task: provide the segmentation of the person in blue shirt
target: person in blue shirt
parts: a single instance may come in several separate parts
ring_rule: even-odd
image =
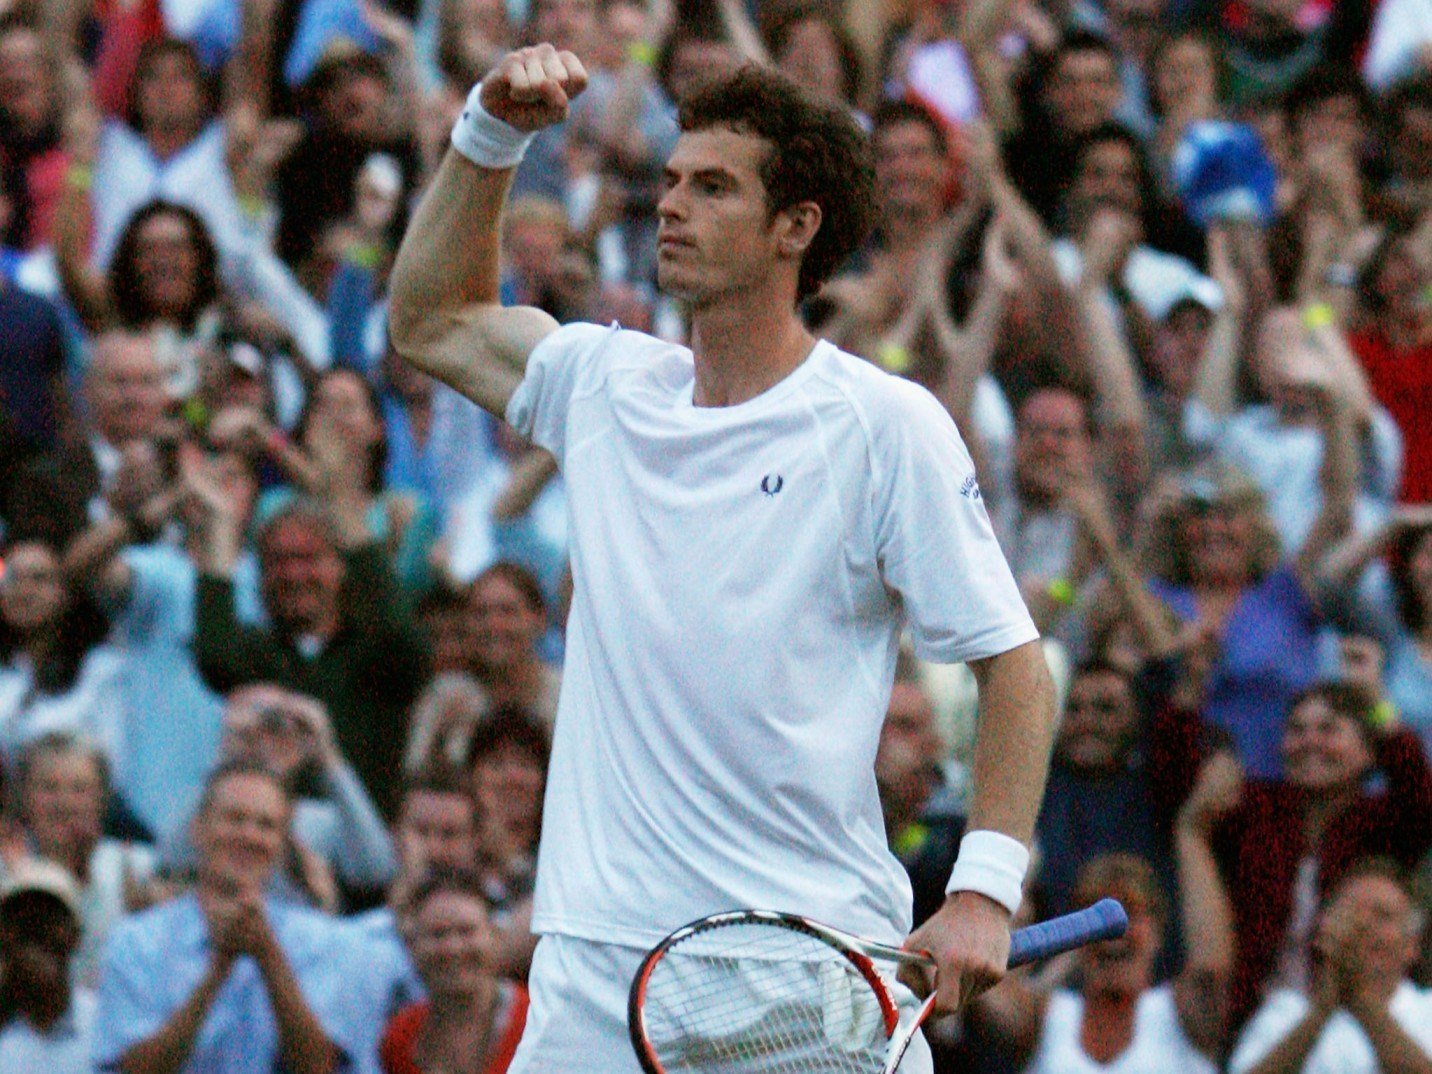
[[[278,1068],[294,1074],[375,1071],[378,1038],[391,1000],[383,954],[348,923],[263,896],[286,841],[292,807],[281,780],[263,768],[242,763],[221,767],[210,777],[191,830],[198,855],[197,884],[191,893],[126,920],[115,929],[103,955],[93,1056],[97,1069],[127,1072],[176,1071],[210,1074],[269,1074]]]

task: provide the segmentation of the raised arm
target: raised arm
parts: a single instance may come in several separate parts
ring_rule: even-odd
[[[571,99],[585,87],[587,74],[576,56],[542,45],[510,53],[469,100],[458,126],[470,135],[461,139],[467,150],[450,149],[416,212],[400,248],[392,276],[389,325],[394,350],[417,368],[449,385],[500,418],[504,416],[532,349],[558,326],[545,312],[529,307],[505,308],[499,305],[500,218],[523,142],[518,132],[533,132],[565,119]],[[491,166],[478,166],[469,155],[485,158]]]
[[[1205,1055],[1215,1058],[1221,1055],[1226,1036],[1227,1001],[1234,960],[1234,920],[1227,890],[1220,876],[1212,845],[1212,830],[1217,819],[1238,805],[1244,776],[1236,760],[1229,753],[1219,753],[1210,758],[1200,772],[1195,789],[1180,812],[1175,829],[1180,908],[1187,947],[1186,961],[1174,987],[1177,1011],[1186,1034]]]

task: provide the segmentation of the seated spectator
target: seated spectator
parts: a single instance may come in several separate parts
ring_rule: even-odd
[[[882,728],[875,761],[875,773],[889,846],[909,874],[913,895],[913,922],[917,927],[945,902],[945,888],[966,826],[956,790],[948,784],[939,761],[944,752],[930,700],[917,682],[896,680]]]
[[[1314,973],[1306,990],[1279,988],[1270,994],[1244,1031],[1228,1065],[1232,1074],[1372,1074],[1376,1072],[1432,1070],[1432,992],[1411,983],[1407,974],[1416,961],[1423,922],[1398,870],[1374,860],[1356,864],[1327,895],[1313,942]]]
[[[1378,721],[1380,712],[1361,688],[1338,683],[1315,686],[1299,696],[1289,711],[1282,746],[1285,776],[1282,780],[1242,780],[1241,773],[1226,753],[1208,759],[1199,781],[1206,786],[1217,775],[1234,790],[1218,795],[1193,794],[1184,811],[1191,824],[1212,828],[1226,887],[1237,895],[1233,911],[1238,949],[1230,1004],[1234,1026],[1250,1015],[1265,984],[1302,990],[1310,978],[1309,947],[1320,895],[1335,889],[1360,857],[1383,855],[1410,869],[1432,845],[1432,771],[1414,734]],[[1367,778],[1380,770],[1380,787]]]
[[[439,632],[456,664],[448,670],[466,671],[468,678],[461,688],[450,683],[439,691],[430,690],[424,702],[415,706],[406,762],[410,769],[435,760],[459,763],[470,755],[472,738],[481,721],[501,706],[514,705],[530,712],[549,728],[554,720],[561,673],[541,658],[537,646],[547,626],[545,600],[533,576],[512,563],[500,562],[488,568],[466,588],[466,599],[439,614]]]
[[[98,336],[92,345],[90,361],[83,374],[81,391],[86,421],[64,438],[54,457],[56,480],[53,492],[56,511],[90,522],[106,513],[102,497],[112,490],[122,470],[126,452],[147,444],[150,448],[172,435],[168,412],[170,400],[165,388],[165,374],[154,339],[138,333],[111,331]]]
[[[508,1069],[525,1026],[528,998],[523,986],[496,978],[492,966],[493,931],[480,881],[471,874],[438,869],[429,874],[412,895],[408,909],[410,950],[428,998],[401,1008],[385,1029],[380,1054],[384,1074],[409,1074],[437,1070],[472,1070],[487,1074],[502,1074]]]
[[[383,954],[351,927],[319,913],[264,896],[285,844],[292,809],[281,781],[263,769],[235,764],[212,774],[191,829],[199,856],[195,891],[122,922],[112,933],[103,955],[93,1056],[99,1068],[133,1071],[288,1071],[330,1074],[341,1069],[371,1070],[389,999]]]
[[[537,847],[541,828],[542,807],[551,746],[549,729],[528,709],[509,703],[492,710],[474,730],[469,749],[468,764],[481,820],[479,843],[483,877],[492,909],[503,918],[513,913],[522,903],[530,901],[535,879]]]
[[[194,649],[201,672],[211,688],[223,693],[252,682],[270,682],[315,698],[328,710],[341,753],[354,767],[380,811],[390,815],[396,803],[402,763],[406,711],[424,677],[428,658],[425,641],[416,629],[393,576],[386,547],[372,536],[367,520],[367,493],[358,471],[348,469],[329,484],[326,502],[294,502],[269,520],[257,536],[263,599],[271,626],[244,625],[235,614],[233,577],[242,537],[231,505],[215,491],[205,497],[208,520],[203,568],[198,583]]]
[[[1383,650],[1382,683],[1386,698],[1396,710],[1401,724],[1418,734],[1428,755],[1432,757],[1432,506],[1398,508],[1385,524],[1366,535],[1351,539],[1327,558],[1318,580],[1319,597],[1334,623],[1343,630],[1375,640]]]
[[[82,734],[103,745],[107,754],[114,755],[118,725],[112,689],[118,669],[117,655],[101,642],[107,624],[97,610],[65,583],[57,550],[42,541],[20,540],[3,549],[4,574],[0,578],[0,759],[8,768],[16,764],[24,747],[47,733],[56,731]]]
[[[70,962],[80,942],[80,897],[71,878],[59,865],[32,859],[0,881],[0,1069],[7,1072],[43,1072],[47,1074],[92,1074],[90,1050],[95,1021],[96,998],[90,990],[74,987]]]
[[[308,697],[267,684],[254,684],[234,691],[225,707],[216,767],[245,762],[265,768],[282,779],[293,803],[292,849],[275,875],[278,891],[317,908],[334,909],[344,895],[360,900],[380,893],[393,878],[397,863],[385,825],[354,771],[338,751],[328,716],[321,704]],[[194,849],[182,827],[162,850],[165,871],[182,874],[192,868]]]
[[[1160,887],[1149,865],[1132,855],[1116,854],[1092,860],[1079,875],[1075,903],[1084,907],[1106,897],[1118,898],[1130,916],[1125,936],[1083,947],[1072,955],[1079,972],[1077,989],[1060,987],[1046,977],[1034,985],[1026,974],[1015,974],[974,1001],[981,1020],[997,1038],[1002,1038],[1028,1059],[1027,1074],[1057,1074],[1113,1068],[1132,1074],[1178,1070],[1194,1074],[1214,1074],[1223,1042],[1223,1020],[1232,945],[1207,945],[1190,951],[1180,975],[1171,983],[1155,984],[1152,971],[1165,928],[1165,905]],[[1215,872],[1211,853],[1180,863],[1201,873],[1201,878],[1187,877],[1181,886],[1185,922],[1218,909],[1205,905],[1208,898],[1222,898],[1221,891],[1205,881]]]
[[[1038,882],[1050,915],[1073,911],[1076,878],[1093,859],[1117,852],[1131,854],[1151,864],[1168,897],[1174,895],[1171,840],[1173,815],[1192,782],[1197,757],[1199,726],[1197,717],[1172,710],[1163,700],[1136,690],[1133,676],[1113,664],[1095,661],[1082,665],[1073,675],[1056,740],[1050,775],[1035,832],[1043,856]]]
[[[149,847],[103,836],[103,822],[109,791],[109,766],[100,750],[68,734],[49,734],[33,742],[22,755],[18,769],[18,818],[29,853],[65,868],[77,886],[81,932],[80,943],[70,963],[74,981],[91,988],[97,981],[99,952],[109,932],[123,915],[147,904],[152,898],[153,855]]]
[[[409,958],[405,939],[409,924],[408,909],[411,896],[431,870],[475,873],[479,863],[479,813],[469,774],[455,766],[433,764],[412,773],[404,783],[391,838],[397,853],[398,871],[388,890],[387,904],[355,917],[354,926],[385,951],[389,959],[401,968],[392,985],[392,995],[403,1004],[419,997],[423,991]]]

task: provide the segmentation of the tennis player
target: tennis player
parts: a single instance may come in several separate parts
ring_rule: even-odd
[[[1002,975],[1051,742],[1053,696],[1033,626],[992,533],[969,456],[949,416],[929,393],[809,335],[795,309],[866,238],[874,192],[866,138],[845,112],[809,101],[779,74],[748,68],[684,101],[659,209],[659,285],[690,309],[691,349],[615,326],[559,325],[543,311],[498,305],[500,218],[514,168],[533,132],[562,120],[588,78],[577,56],[542,45],[510,53],[469,98],[448,152],[405,237],[393,275],[390,326],[397,353],[507,421],[558,459],[568,487],[575,586],[538,865],[530,1018],[514,1071],[636,1071],[626,1029],[627,989],[645,950],[678,925],[723,909],[753,907],[793,911],[873,939],[928,949],[941,965],[940,1004],[949,1011]],[[972,665],[982,694],[971,821],[943,908],[909,940],[911,888],[885,842],[873,764],[903,627],[925,658]],[[902,1070],[929,1070],[929,1051],[919,1041]]]

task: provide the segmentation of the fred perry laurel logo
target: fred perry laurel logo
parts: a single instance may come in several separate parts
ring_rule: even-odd
[[[964,481],[960,489],[960,493],[967,498],[973,500],[981,500],[981,492],[975,475],[971,474]]]
[[[782,489],[784,484],[784,480],[782,476],[778,474],[768,474],[762,480],[760,486],[761,491],[768,497],[773,497],[779,493]]]

